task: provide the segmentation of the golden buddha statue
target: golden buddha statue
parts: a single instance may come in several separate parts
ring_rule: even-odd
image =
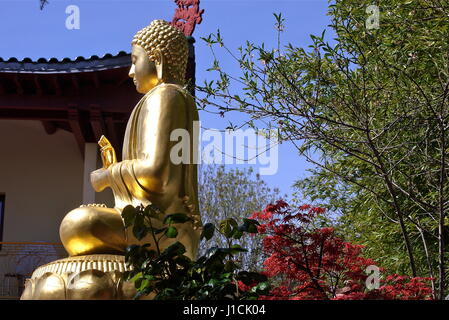
[[[175,213],[187,213],[193,221],[179,226],[177,239],[167,239],[160,244],[162,250],[175,241],[181,241],[186,248],[186,255],[193,259],[196,257],[200,234],[201,222],[199,211],[197,192],[197,167],[193,160],[195,150],[193,122],[198,120],[198,114],[193,97],[189,94],[184,85],[188,54],[188,46],[187,39],[181,31],[162,20],[156,20],[136,34],[132,42],[132,65],[128,76],[133,78],[137,91],[144,95],[133,110],[126,128],[123,149],[123,160],[118,162],[113,148],[104,136],[100,142],[103,167],[91,173],[91,183],[97,193],[108,187],[112,189],[115,201],[115,208],[107,208],[103,205],[92,205],[82,206],[69,212],[63,220],[60,227],[60,235],[62,242],[70,257],[39,268],[34,272],[45,284],[33,283],[28,285],[22,298],[37,299],[47,297],[69,299],[67,285],[70,281],[69,277],[61,277],[62,264],[76,262],[78,266],[72,267],[78,272],[85,272],[85,283],[90,283],[94,287],[89,294],[89,285],[80,291],[73,291],[72,296],[80,298],[127,298],[130,294],[124,294],[124,283],[118,284],[120,277],[116,274],[126,270],[123,257],[126,247],[131,244],[153,243],[150,235],[140,241],[135,238],[130,230],[125,230],[121,215],[122,209],[128,205],[136,206],[154,204],[167,215]],[[170,158],[171,148],[179,142],[171,141],[171,133],[177,129],[186,129],[190,134],[190,163],[175,164]],[[64,296],[58,295],[55,283],[64,283],[66,292]],[[113,273],[105,280],[92,280],[102,277],[91,272],[100,270],[104,273]],[[114,283],[114,294],[104,293],[109,284]],[[163,220],[158,220],[153,222],[155,227],[161,226]],[[132,292],[128,285],[126,292]],[[89,265],[94,260],[98,263]],[[122,287],[117,294],[118,286]],[[54,266],[59,261],[59,267]]]

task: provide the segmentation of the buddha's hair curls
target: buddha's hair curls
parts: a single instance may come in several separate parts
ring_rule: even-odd
[[[132,45],[139,45],[145,50],[152,61],[156,60],[154,53],[154,49],[159,49],[164,57],[165,61],[165,68],[164,72],[168,72],[169,76],[173,78],[181,83],[185,83],[185,77],[188,58],[188,44],[185,36],[182,31],[163,20],[154,20],[146,27],[137,32],[132,41]]]

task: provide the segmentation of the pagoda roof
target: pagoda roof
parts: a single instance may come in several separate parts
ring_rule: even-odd
[[[19,120],[36,120],[41,121],[45,130],[49,134],[54,134],[59,128],[73,133],[80,150],[83,155],[85,142],[96,142],[102,134],[106,135],[116,148],[117,154],[120,158],[121,147],[128,118],[133,108],[142,96],[136,92],[135,86],[128,74],[131,63],[131,54],[121,50],[115,55],[108,53],[102,56],[78,57],[74,59],[40,58],[34,61],[30,58],[19,59],[15,58],[4,59],[0,57],[0,119]],[[195,63],[193,43],[195,39],[189,38],[189,58],[186,73],[186,79],[195,83]]]
[[[124,51],[120,51],[115,55],[108,53],[100,57],[96,55],[93,55],[88,58],[80,56],[74,59],[71,59],[67,57],[60,60],[56,58],[41,58],[34,60],[28,57],[20,60],[14,57],[7,59],[7,60],[0,57],[0,73],[23,73],[46,74],[57,74],[91,72],[129,67],[131,63],[130,53]]]
[[[11,58],[7,60],[0,58],[0,119],[21,120],[36,120],[41,121],[46,132],[51,135],[59,129],[65,130],[73,133],[82,155],[84,154],[84,146],[86,142],[96,142],[104,133],[116,147],[119,156],[126,125],[130,112],[141,96],[136,90],[132,80],[128,75],[131,60],[129,52],[120,51],[117,55],[107,54],[101,57],[95,55],[90,57],[64,58],[60,60],[56,58],[45,59],[41,58],[34,61],[28,57],[23,59]]]

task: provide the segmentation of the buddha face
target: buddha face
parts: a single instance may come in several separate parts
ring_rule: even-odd
[[[129,72],[129,76],[133,79],[136,89],[140,93],[145,94],[155,87],[159,83],[158,76],[158,65],[161,63],[155,62],[150,60],[145,50],[141,46],[137,45],[133,45],[132,48],[131,58],[132,60],[132,65]]]

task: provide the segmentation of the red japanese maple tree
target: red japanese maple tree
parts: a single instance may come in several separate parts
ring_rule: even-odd
[[[413,278],[406,276],[392,275],[384,276],[379,280],[380,286],[376,289],[368,290],[366,283],[368,276],[366,272],[367,267],[376,265],[373,260],[365,258],[361,255],[363,246],[358,245],[347,242],[337,236],[334,229],[330,227],[324,227],[319,218],[326,210],[322,208],[303,205],[297,210],[293,210],[288,204],[281,200],[269,205],[263,211],[254,213],[250,218],[263,222],[258,227],[259,233],[264,234],[263,243],[264,252],[269,256],[264,262],[264,272],[273,284],[269,294],[260,299],[289,299],[293,300],[314,299],[431,299],[432,290],[428,285],[429,278]],[[384,274],[385,270],[379,269]]]

